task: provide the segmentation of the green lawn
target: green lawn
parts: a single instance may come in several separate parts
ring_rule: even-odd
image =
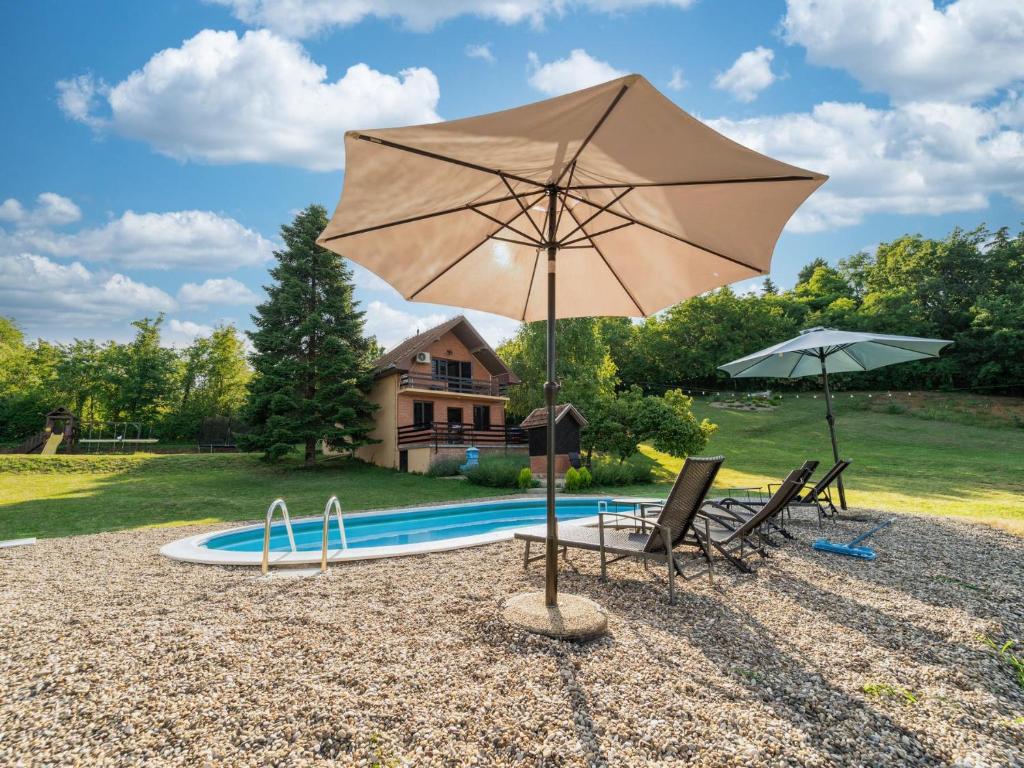
[[[257,519],[276,496],[284,496],[294,516],[319,513],[330,494],[338,494],[346,511],[494,496],[497,491],[463,482],[410,475],[352,463],[329,461],[312,471],[291,464],[269,467],[251,455],[230,455],[173,455],[25,457],[0,455],[0,540],[28,536],[49,537],[142,527]],[[848,473],[849,500],[854,505],[965,516],[995,524],[1024,535],[1024,428],[973,426],[960,413],[953,421],[935,417],[934,407],[928,417],[853,409],[837,398],[838,426],[843,454],[855,460]],[[788,399],[772,413],[732,412],[697,403],[697,413],[720,425],[706,452],[726,455],[718,487],[757,485],[776,480],[808,457],[827,463],[830,453],[820,400]],[[656,462],[657,485],[605,490],[614,494],[662,494],[681,462],[645,447],[645,460]]]

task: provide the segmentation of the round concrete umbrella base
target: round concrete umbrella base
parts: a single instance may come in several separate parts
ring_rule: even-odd
[[[545,604],[544,592],[532,592],[516,595],[507,599],[503,608],[504,619],[513,626],[535,633],[558,639],[580,641],[592,639],[603,635],[607,630],[607,614],[598,604],[586,598],[564,593],[559,593],[557,606],[549,608]]]

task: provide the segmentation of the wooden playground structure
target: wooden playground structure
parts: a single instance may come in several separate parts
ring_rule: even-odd
[[[141,422],[121,421],[96,421],[82,422],[68,409],[62,406],[46,414],[46,423],[44,429],[26,439],[11,452],[21,454],[55,455],[60,447],[65,453],[131,453],[145,446],[158,443],[158,438],[152,436],[152,428],[147,428]]]

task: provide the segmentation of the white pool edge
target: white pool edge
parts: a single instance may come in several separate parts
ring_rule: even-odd
[[[476,535],[396,546],[328,550],[328,562],[335,563],[425,554],[478,546],[511,540],[516,532],[540,528],[544,526],[531,525]],[[172,560],[202,564],[228,566],[259,566],[262,560],[262,552],[235,552],[210,549],[203,545],[211,539],[222,534],[264,529],[263,522],[202,533],[174,541],[161,547],[160,554]],[[516,496],[482,502],[468,500],[458,503],[394,508],[390,509],[347,513],[345,517],[367,517],[445,509],[456,509],[471,504],[482,506],[505,504],[509,502],[536,499],[536,496]],[[320,563],[322,552],[318,549],[298,552],[270,552],[269,563],[275,566],[294,566]],[[571,525],[597,525],[597,516],[571,520]],[[567,498],[582,501],[608,500],[607,496],[573,496]],[[322,514],[292,519],[293,525],[309,520],[322,520]]]

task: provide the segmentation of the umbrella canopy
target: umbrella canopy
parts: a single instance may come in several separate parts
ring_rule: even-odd
[[[557,317],[602,315],[645,316],[711,288],[768,272],[775,242],[794,210],[828,177],[763,156],[729,140],[681,110],[639,75],[632,75],[577,92],[506,111],[442,123],[393,129],[350,131],[345,136],[346,170],[341,200],[319,243],[370,269],[395,287],[406,299],[478,309],[525,321],[546,319],[547,266],[541,252],[550,244],[547,216],[551,188],[557,187],[555,240],[558,250]]]
[[[867,371],[893,364],[928,358],[937,358],[941,349],[953,342],[946,340],[839,330],[817,327],[801,331],[799,336],[718,367],[734,377],[794,378],[821,374],[825,396],[827,421],[829,428],[834,460],[840,461],[828,380],[828,373]],[[841,475],[838,480],[841,508],[846,509],[845,491]]]
[[[947,340],[847,331],[817,327],[803,331],[798,336],[718,367],[735,377],[794,378],[822,373],[821,360],[823,356],[827,373],[866,371],[901,362],[938,357],[941,349],[953,342]]]
[[[631,75],[583,90],[507,111],[443,123],[392,129],[351,131],[345,135],[346,171],[341,200],[318,243],[370,269],[410,300],[479,309],[526,321],[547,319],[547,526],[545,607],[557,605],[557,564],[554,474],[555,406],[558,388],[555,378],[555,318],[600,315],[645,316],[711,288],[768,272],[775,243],[794,210],[828,177],[765,157],[718,134],[677,107],[641,76]]]

